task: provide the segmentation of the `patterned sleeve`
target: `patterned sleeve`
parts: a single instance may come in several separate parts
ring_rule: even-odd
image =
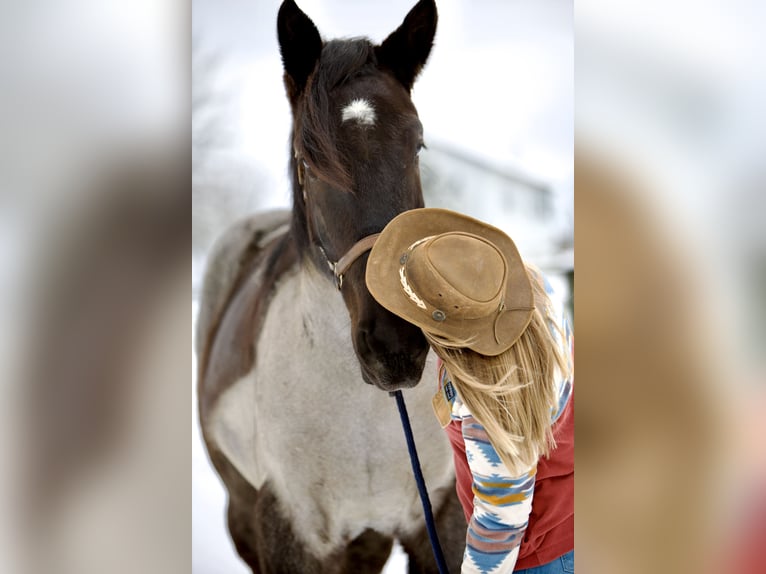
[[[507,469],[490,443],[485,430],[461,404],[458,413],[461,417],[467,458],[473,477],[474,510],[469,523],[466,536],[466,547],[461,573],[466,574],[484,574],[512,571],[516,561],[531,509],[536,467],[519,476],[511,476]]]

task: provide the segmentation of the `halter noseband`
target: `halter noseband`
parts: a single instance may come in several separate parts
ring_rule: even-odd
[[[309,235],[312,239],[312,243],[316,245],[322,254],[329,268],[333,274],[338,291],[342,289],[344,275],[357,259],[372,248],[378,238],[380,234],[380,232],[368,235],[359,240],[339,259],[335,262],[331,261],[322,245],[318,242],[314,243],[313,239],[313,231],[311,223],[308,217],[306,223]],[[304,184],[304,176],[303,161],[296,149],[295,151],[295,157],[297,161],[297,169],[299,185],[300,185],[307,211],[308,211],[308,206],[306,190]]]

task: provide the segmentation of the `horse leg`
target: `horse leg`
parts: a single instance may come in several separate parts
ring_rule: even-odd
[[[322,573],[338,571],[338,556],[328,564],[324,564],[306,552],[302,544],[296,539],[291,525],[279,510],[278,501],[267,484],[258,492],[252,488],[247,492],[230,493],[228,508],[228,524],[229,532],[238,553],[254,574],[263,574]]]
[[[208,441],[203,427],[203,435],[211,462],[224,483],[228,495],[227,514],[227,522],[228,530],[238,554],[254,573],[260,573],[256,535],[253,524],[253,510],[257,503],[259,493],[239,472],[214,443]]]
[[[246,564],[250,567],[254,574],[260,573],[258,565],[258,555],[255,540],[255,533],[252,523],[252,511],[257,499],[257,492],[254,488],[246,496],[230,494],[227,512],[227,522],[229,533],[233,541],[238,554]]]
[[[382,570],[394,544],[392,539],[370,529],[366,530],[344,548],[340,548],[322,561],[309,553],[302,542],[296,537],[291,524],[281,513],[278,500],[267,483],[258,493],[258,499],[253,512],[254,526],[253,532],[258,546],[259,570],[251,565],[254,573],[273,574],[293,574],[298,573],[313,574],[379,574]]]
[[[344,553],[342,574],[377,574],[381,572],[391,552],[393,544],[393,539],[370,529],[367,529],[349,544]]]
[[[440,543],[449,572],[460,572],[465,547],[466,525],[465,517],[453,484],[442,496],[442,502],[436,509],[434,518]],[[400,538],[401,543],[409,559],[408,574],[437,574],[438,570],[426,528],[424,523],[422,528],[418,529],[413,535]]]
[[[258,492],[256,504],[251,509],[252,531],[257,549],[258,567],[251,566],[254,574],[293,574],[298,573],[315,574],[334,573],[339,572],[340,562],[335,552],[331,559],[320,560],[310,553],[302,540],[297,537],[289,519],[284,516],[278,499],[267,482]]]
[[[214,445],[208,443],[208,448],[213,464],[224,481],[229,496],[227,514],[229,532],[238,553],[254,574],[377,574],[381,572],[394,544],[392,539],[370,529],[366,530],[346,546],[340,548],[321,560],[312,555],[295,533],[291,523],[285,516],[278,500],[268,482],[259,489],[255,489]]]
[[[304,544],[296,537],[290,522],[281,511],[280,505],[268,482],[259,489],[254,488],[213,444],[208,443],[208,450],[213,464],[223,480],[229,495],[227,515],[229,533],[241,558],[250,568],[254,574],[292,574],[296,573],[319,574],[339,572],[340,560],[338,554],[334,556],[335,560],[324,564],[306,551]]]

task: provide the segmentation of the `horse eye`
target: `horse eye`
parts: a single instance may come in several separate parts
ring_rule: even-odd
[[[417,144],[416,155],[417,155],[424,149],[428,149],[424,142],[422,141],[421,141]]]

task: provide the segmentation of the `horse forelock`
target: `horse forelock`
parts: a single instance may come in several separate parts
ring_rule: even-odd
[[[295,146],[309,164],[325,179],[333,183],[336,188],[352,193],[353,187],[351,176],[348,169],[348,158],[343,155],[342,146],[338,140],[338,132],[336,125],[338,121],[337,112],[338,103],[334,101],[332,96],[335,91],[355,78],[367,74],[373,74],[377,69],[377,60],[374,47],[366,38],[345,40],[331,40],[325,44],[317,67],[309,79],[306,91],[296,110],[296,121]]]

